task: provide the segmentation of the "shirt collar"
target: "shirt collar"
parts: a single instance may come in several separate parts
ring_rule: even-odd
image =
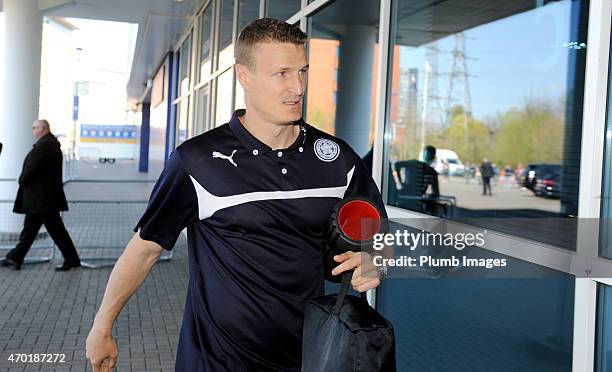
[[[259,140],[246,129],[239,119],[242,116],[246,113],[246,109],[235,110],[229,123],[230,128],[242,144],[244,146],[250,151],[257,150],[262,153],[273,150],[269,146]],[[302,118],[294,123],[300,125],[300,130],[297,138],[288,148],[274,150],[277,151],[283,151],[294,150],[304,145],[306,137],[306,124]]]

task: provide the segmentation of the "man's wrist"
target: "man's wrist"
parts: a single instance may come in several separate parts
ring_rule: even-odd
[[[92,326],[92,330],[98,333],[105,335],[111,336],[112,334],[112,330],[113,322],[103,321],[104,320],[95,319],[93,324]]]

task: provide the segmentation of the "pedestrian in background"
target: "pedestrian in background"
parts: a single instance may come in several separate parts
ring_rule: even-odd
[[[494,170],[492,164],[485,158],[482,163],[480,168],[481,178],[482,176],[483,190],[483,195],[486,195],[488,191],[488,195],[492,195],[491,189],[490,180],[494,175]]]
[[[48,120],[34,120],[32,127],[32,134],[37,140],[32,149],[25,158],[21,174],[18,181],[19,187],[13,210],[16,213],[25,214],[24,226],[19,238],[19,242],[14,249],[9,252],[2,264],[19,271],[22,264],[42,225],[44,224],[49,234],[64,256],[64,263],[56,267],[55,271],[65,271],[81,266],[79,257],[74,245],[64,225],[59,212],[68,210],[67,202],[63,189],[62,171],[63,157],[59,142],[51,132]]]

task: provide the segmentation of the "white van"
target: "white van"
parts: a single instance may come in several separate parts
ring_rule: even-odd
[[[436,157],[433,163],[432,162],[432,167],[440,174],[447,174],[451,176],[464,176],[465,167],[459,158],[456,152],[446,149],[436,149]]]

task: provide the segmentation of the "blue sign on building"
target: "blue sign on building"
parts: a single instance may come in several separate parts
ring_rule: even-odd
[[[88,124],[82,124],[80,132],[82,141],[94,141],[133,142],[136,138],[137,134],[136,129],[137,131],[136,125],[110,125]]]

